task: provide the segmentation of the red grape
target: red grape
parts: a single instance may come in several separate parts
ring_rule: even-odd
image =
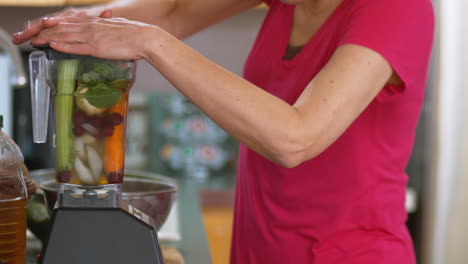
[[[112,113],[109,117],[109,118],[111,122],[114,126],[120,125],[124,120],[123,116],[121,114],[117,113]]]
[[[94,115],[95,116],[91,116],[89,120],[89,123],[96,128],[100,128],[103,127],[104,123],[104,119],[102,117]]]
[[[73,128],[73,133],[74,135],[79,137],[80,136],[81,136],[86,132],[84,128],[79,125],[75,125]]]
[[[114,127],[111,125],[108,125],[104,126],[101,130],[99,134],[102,137],[109,137],[113,135],[114,131]]]
[[[73,113],[73,121],[75,126],[78,126],[86,122],[87,120],[87,115],[83,111],[79,110]]]
[[[64,183],[68,182],[71,178],[71,176],[72,176],[70,171],[62,171],[58,173],[57,176],[58,181]]]
[[[121,172],[112,172],[108,174],[107,179],[109,183],[110,184],[115,183],[119,183],[123,182],[123,180],[124,174]]]

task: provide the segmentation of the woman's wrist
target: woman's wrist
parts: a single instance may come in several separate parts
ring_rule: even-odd
[[[162,54],[162,50],[165,45],[164,43],[166,42],[168,33],[159,27],[152,25],[145,25],[140,34],[145,37],[144,41],[141,41],[140,56],[147,61],[152,64]]]

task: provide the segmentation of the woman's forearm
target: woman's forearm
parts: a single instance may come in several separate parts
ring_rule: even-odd
[[[114,17],[123,17],[132,20],[143,22],[148,24],[157,25],[172,35],[180,39],[187,37],[231,16],[256,6],[261,3],[261,0],[118,0],[110,3],[93,7],[88,9],[94,16],[98,16],[104,9],[111,9]]]
[[[392,67],[379,53],[358,45],[341,45],[325,66],[310,82],[292,106],[210,61],[159,27],[118,18],[95,18],[80,23],[61,23],[43,30],[31,40],[31,45],[40,45],[49,44],[52,48],[65,53],[89,55],[101,58],[121,60],[131,60],[146,59],[167,78],[170,82],[231,135],[265,157],[287,167],[292,167],[319,154],[335,141],[355,120],[375,97],[392,75]],[[21,39],[16,41],[21,44]]]
[[[257,87],[251,83],[222,68],[158,28],[154,28],[152,33],[154,41],[148,41],[145,47],[147,61],[160,71],[172,84],[221,127],[238,140],[265,157],[275,162],[288,167],[294,166],[301,161],[302,151],[305,147],[304,142],[314,141],[302,133],[300,118],[299,114],[292,106]]]
[[[157,25],[176,37],[181,34],[176,29],[176,23],[172,21],[170,16],[177,6],[177,0],[118,0],[105,4],[84,8],[90,15],[97,16],[103,11],[107,9],[112,10],[113,17],[121,17],[150,24]]]

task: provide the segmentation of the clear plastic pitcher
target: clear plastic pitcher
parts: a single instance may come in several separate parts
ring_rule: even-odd
[[[85,185],[98,185],[116,183],[122,183],[124,171],[127,113],[129,92],[134,80],[136,65],[134,61],[122,61],[98,59],[93,57],[61,53],[45,46],[41,51],[32,52],[29,58],[33,117],[33,130],[34,142],[41,143],[46,142],[47,134],[49,99],[51,93],[53,101],[55,162],[56,178],[58,182]]]

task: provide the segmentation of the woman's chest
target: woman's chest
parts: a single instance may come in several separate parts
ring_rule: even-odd
[[[263,89],[291,104],[293,104],[308,84],[320,71],[324,67],[331,57],[336,49],[339,42],[340,30],[340,19],[329,20],[324,24],[319,27],[317,32],[313,33],[299,52],[292,59],[286,60],[283,58],[287,51],[288,45],[292,39],[292,23],[291,19],[293,10],[283,9],[271,10],[260,31],[244,67],[244,77],[251,82]]]

